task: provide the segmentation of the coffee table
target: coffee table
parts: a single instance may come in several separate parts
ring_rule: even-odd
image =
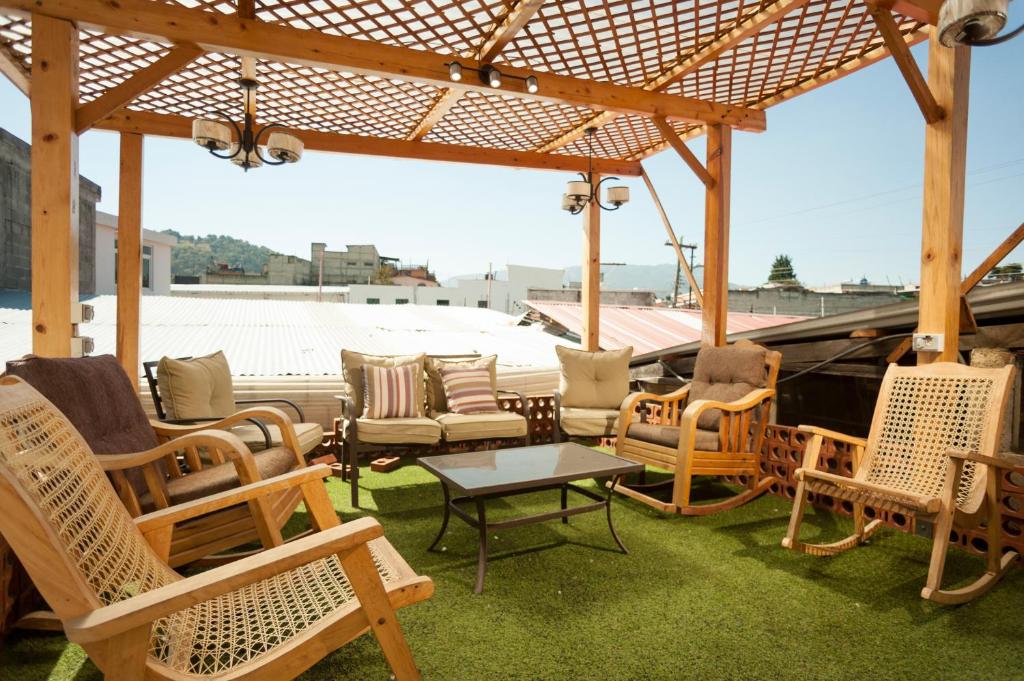
[[[440,531],[428,550],[433,551],[444,535],[452,512],[479,531],[478,566],[475,593],[482,593],[487,564],[487,531],[537,523],[559,518],[567,524],[569,516],[606,509],[609,530],[622,553],[629,553],[615,531],[612,521],[610,500],[615,486],[623,475],[643,471],[643,465],[569,442],[535,446],[431,456],[418,459],[419,464],[440,479],[444,495],[444,513]],[[557,488],[561,490],[561,509],[494,522],[486,520],[485,500]],[[576,480],[611,477],[606,497],[573,484]],[[569,490],[590,499],[592,503],[568,508],[568,494]],[[476,518],[463,510],[458,504],[475,504]],[[452,496],[453,488],[460,496]]]

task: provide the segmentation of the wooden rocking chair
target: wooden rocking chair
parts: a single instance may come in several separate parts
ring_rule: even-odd
[[[692,383],[665,396],[639,392],[623,403],[619,418],[616,454],[620,457],[673,472],[673,478],[663,483],[617,485],[614,490],[664,512],[686,515],[705,515],[738,507],[765,493],[776,478],[761,475],[760,452],[781,361],[781,354],[744,340],[728,347],[705,347],[698,353]],[[692,479],[696,476],[741,477],[746,479],[746,490],[721,501],[696,504],[691,502]],[[660,409],[657,423],[633,422],[637,407],[646,402],[659,403]],[[659,487],[672,486],[672,502],[662,501],[649,494]]]
[[[995,455],[1014,370],[1012,366],[996,369],[973,368],[953,363],[936,363],[917,367],[890,366],[883,380],[867,440],[815,427],[801,426],[801,430],[810,435],[802,467],[796,471],[798,486],[784,547],[818,556],[832,556],[863,543],[883,525],[880,518],[865,524],[864,506],[933,521],[933,548],[923,598],[946,604],[963,603],[988,591],[1019,556],[1015,551],[1002,552],[1000,513],[1001,469],[1023,464],[1024,457],[1012,454]],[[987,569],[983,576],[965,588],[943,591],[941,584],[953,521],[971,527],[983,522],[987,525]],[[798,539],[809,492],[854,503],[854,534],[830,544],[805,544]],[[828,438],[850,444],[854,447],[853,478],[845,477],[817,469],[823,439]]]
[[[62,623],[67,637],[82,646],[107,679],[291,679],[337,648],[372,629],[397,679],[420,679],[394,610],[431,597],[433,585],[429,578],[417,576],[389,544],[376,520],[365,518],[341,525],[321,481],[330,471],[325,465],[310,467],[131,519],[103,472],[103,467],[71,423],[43,396],[16,376],[0,379],[0,531]],[[166,565],[171,529],[182,520],[259,499],[289,488],[300,490],[318,533],[188,578],[182,577]]]

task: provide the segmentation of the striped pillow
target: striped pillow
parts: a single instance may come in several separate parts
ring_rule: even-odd
[[[461,414],[492,413],[501,411],[495,399],[495,388],[492,384],[490,371],[486,368],[443,367],[439,370],[448,406],[450,412]]]
[[[411,364],[394,367],[363,366],[364,405],[363,418],[377,419],[394,418],[410,418],[419,416],[419,410],[416,401],[417,392],[416,379],[418,366]]]

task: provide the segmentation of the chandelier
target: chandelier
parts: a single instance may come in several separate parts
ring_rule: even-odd
[[[193,120],[192,135],[193,141],[217,158],[227,159],[247,171],[265,165],[281,165],[299,161],[303,151],[303,142],[294,135],[282,131],[286,126],[272,123],[256,129],[254,124],[256,107],[255,96],[259,83],[255,76],[255,58],[242,56],[241,63],[242,74],[238,81],[244,93],[244,118],[241,126],[229,116],[221,112],[216,112],[227,124],[217,120],[199,119]],[[265,146],[261,146],[261,142],[266,134]]]
[[[588,142],[588,170],[586,174],[580,173],[581,180],[570,181],[567,185],[567,189],[562,198],[561,208],[574,215],[581,213],[590,202],[595,202],[601,209],[610,211],[616,210],[629,201],[629,188],[625,186],[614,186],[607,189],[606,199],[607,205],[601,202],[600,197],[601,185],[610,180],[618,181],[619,177],[607,177],[601,180],[595,185],[593,181],[593,137],[597,131],[597,127],[588,127],[585,131]]]

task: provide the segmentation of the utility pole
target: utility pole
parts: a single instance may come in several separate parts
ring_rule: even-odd
[[[678,300],[680,280],[682,275],[681,268],[681,264],[677,258],[677,263],[673,293],[670,307],[675,308]],[[688,249],[690,252],[690,271],[694,272],[694,252],[697,248],[696,244],[690,244],[680,243],[680,249]],[[688,289],[688,298],[687,307],[691,309],[693,292],[692,287]],[[665,246],[673,246],[672,241],[666,241]],[[679,241],[683,238],[680,234]]]

